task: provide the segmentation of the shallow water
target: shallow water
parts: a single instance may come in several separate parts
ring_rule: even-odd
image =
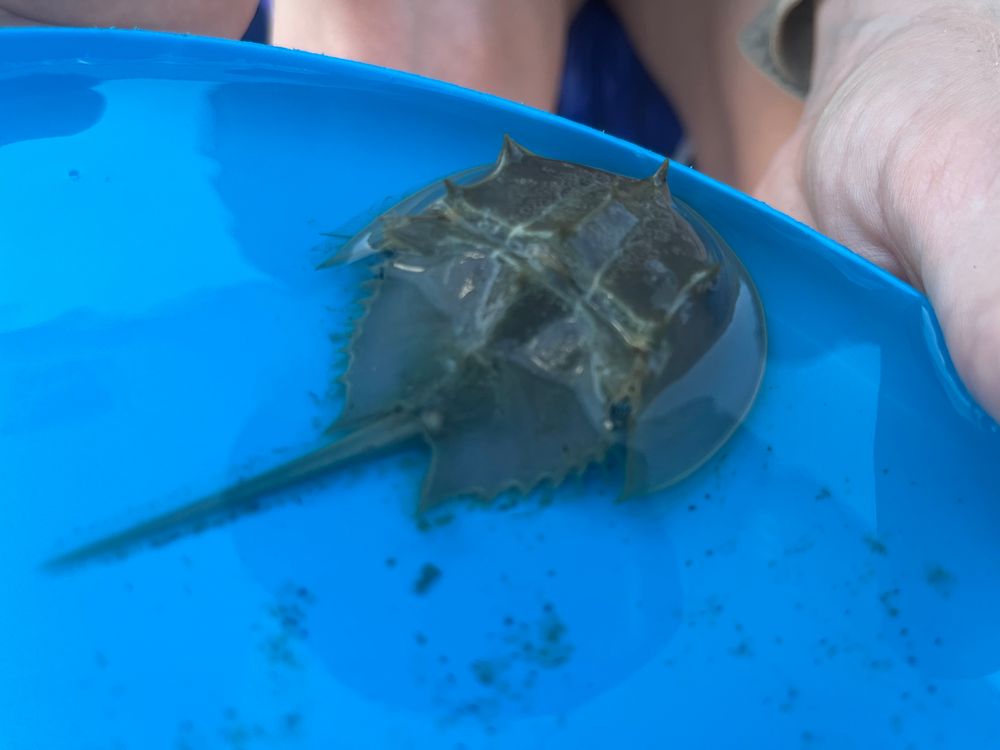
[[[55,552],[281,460],[314,441],[337,411],[344,337],[355,314],[361,268],[315,272],[327,231],[355,227],[394,199],[445,173],[492,160],[505,131],[540,153],[642,176],[657,166],[652,155],[540,114],[383,72],[271,50],[139,35],[64,32],[0,37],[0,532],[0,675],[0,743],[4,748],[541,747],[995,747],[1000,733],[1000,511],[994,471],[1000,436],[957,385],[924,299],[819,238],[679,167],[670,177],[674,192],[708,218],[741,257],[759,288],[768,316],[770,354],[762,391],[749,419],[717,457],[678,487],[641,502],[613,505],[617,485],[600,471],[517,504],[445,508],[421,527],[411,517],[427,456],[414,450],[348,470],[305,488],[279,507],[165,547],[58,576],[41,573],[39,563]]]

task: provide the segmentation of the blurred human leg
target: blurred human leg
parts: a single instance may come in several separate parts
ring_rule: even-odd
[[[455,83],[549,110],[556,106],[568,26],[581,0],[419,0],[365,0],[275,0],[272,39],[273,44],[381,65]]]
[[[612,4],[633,41],[639,56],[676,108],[694,148],[699,168],[711,175],[745,190],[754,189],[777,150],[791,136],[802,114],[802,104],[767,77],[740,52],[738,36],[765,6],[767,0],[707,0],[695,3],[679,0],[613,0]]]
[[[141,28],[239,38],[246,29],[257,7],[257,0],[128,0],[0,0],[0,26],[61,26]]]

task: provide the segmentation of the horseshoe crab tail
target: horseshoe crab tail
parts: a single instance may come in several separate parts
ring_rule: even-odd
[[[182,537],[226,522],[264,506],[270,496],[317,477],[335,467],[353,459],[367,456],[415,437],[419,434],[419,422],[408,417],[394,415],[380,419],[347,434],[343,437],[257,475],[249,477],[219,491],[206,495],[187,504],[70,550],[46,561],[42,568],[52,572],[63,571],[100,558],[123,557],[141,545],[161,546]]]

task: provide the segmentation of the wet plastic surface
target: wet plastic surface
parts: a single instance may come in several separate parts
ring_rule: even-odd
[[[679,486],[642,502],[613,505],[615,488],[597,471],[554,492],[486,509],[451,506],[420,527],[411,517],[427,455],[413,451],[329,477],[278,508],[128,559],[52,577],[39,564],[63,548],[281,460],[313,442],[340,406],[332,378],[339,372],[362,269],[315,272],[325,232],[358,226],[399,197],[444,174],[492,160],[505,131],[539,153],[639,176],[655,168],[654,155],[551,117],[453,88],[376,69],[254,46],[129,32],[17,32],[0,33],[0,590],[0,746],[20,748],[745,747],[995,747],[1000,736],[1000,506],[994,468],[1000,437],[956,381],[926,300],[870,265],[779,215],[688,170],[674,168],[670,186],[716,227],[745,263],[764,300],[771,348],[761,395],[747,422],[715,459]]]

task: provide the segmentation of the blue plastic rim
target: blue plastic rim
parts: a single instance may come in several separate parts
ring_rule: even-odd
[[[286,458],[314,441],[338,410],[342,347],[357,309],[362,269],[316,272],[325,232],[359,225],[412,189],[450,172],[492,160],[505,132],[538,153],[638,176],[656,169],[657,156],[534,110],[411,76],[289,51],[176,36],[109,31],[11,31],[0,35],[0,589],[7,597],[0,649],[0,746],[7,748],[331,748],[996,747],[1000,732],[1000,606],[1000,516],[994,470],[1000,436],[956,380],[926,300],[867,263],[771,210],[688,169],[672,169],[671,189],[712,223],[745,263],[765,302],[771,351],[762,391],[750,417],[717,457],[679,486],[646,501],[619,505],[600,471],[517,503],[448,508],[418,525],[411,515],[427,456],[414,450],[342,472],[298,492],[277,508],[133,557],[53,577],[38,568],[52,553]]]

